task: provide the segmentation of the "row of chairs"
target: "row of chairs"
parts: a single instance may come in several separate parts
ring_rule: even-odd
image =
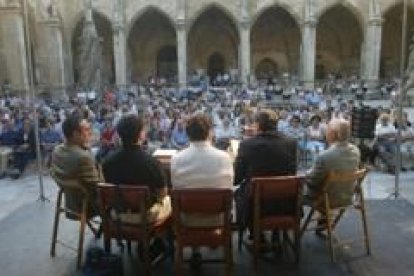
[[[223,247],[227,273],[231,271],[233,266],[232,245],[232,212],[233,192],[228,189],[173,189],[171,193],[173,210],[172,216],[153,224],[149,223],[147,213],[149,206],[149,191],[147,187],[139,186],[116,186],[109,184],[99,184],[98,189],[102,220],[105,250],[110,251],[112,239],[121,239],[129,242],[137,241],[142,245],[145,271],[150,274],[149,240],[154,237],[165,236],[173,228],[175,236],[176,250],[175,264],[178,275],[181,275],[183,263],[183,251],[185,247],[200,247],[204,246],[214,248]],[[261,244],[260,237],[262,232],[277,229],[283,231],[283,240],[289,245],[295,256],[295,261],[299,263],[301,237],[318,210],[319,215],[318,221],[324,221],[324,227],[327,231],[331,260],[335,262],[335,240],[334,229],[347,209],[354,207],[361,212],[363,225],[365,243],[368,255],[370,250],[363,193],[361,186],[367,172],[364,168],[354,172],[333,172],[328,176],[322,194],[309,204],[311,208],[301,227],[302,207],[302,194],[303,178],[298,176],[278,177],[261,177],[252,179],[250,195],[253,200],[253,265],[257,268],[259,252]],[[262,201],[274,201],[287,200],[293,202],[296,207],[289,214],[263,216],[261,211]],[[124,204],[130,212],[140,214],[140,224],[125,223],[120,224],[112,217],[110,212],[119,202],[120,193]],[[51,249],[51,256],[55,256],[55,246],[58,241],[57,234],[60,213],[67,212],[62,206],[61,195],[75,188],[58,182],[60,189],[57,202]],[[77,266],[80,267],[82,259],[84,230],[87,224],[95,232],[87,217],[87,197],[84,198],[82,214],[77,214],[80,221],[79,241],[77,250],[78,256]],[[183,215],[210,216],[219,215],[222,220],[218,225],[206,226],[189,225],[182,221]],[[332,201],[332,185],[348,185],[354,182],[348,200],[337,202]],[[244,234],[239,230],[239,250]]]

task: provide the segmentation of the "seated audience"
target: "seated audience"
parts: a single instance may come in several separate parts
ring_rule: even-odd
[[[89,123],[78,115],[74,114],[66,118],[62,125],[62,129],[65,137],[65,143],[60,145],[55,148],[52,154],[52,158],[50,170],[52,176],[59,182],[69,182],[85,189],[89,198],[90,207],[88,205],[89,216],[92,217],[98,214],[96,191],[96,184],[102,181],[95,164],[94,159],[89,150],[92,133]],[[67,208],[76,212],[81,212],[82,206],[81,195],[76,192],[71,193],[65,193],[65,203]],[[67,218],[75,218],[67,212]]]
[[[14,169],[11,174],[13,178],[17,179],[21,176],[30,160],[35,159],[36,155],[35,133],[33,127],[28,119],[24,120],[21,128],[17,130],[16,135],[16,144],[14,148],[13,155],[13,163]]]
[[[40,133],[40,140],[43,152],[43,158],[45,162],[46,167],[48,167],[50,162],[50,157],[53,150],[56,145],[62,142],[62,138],[60,134],[55,128],[51,121],[47,120],[46,123],[45,129]]]
[[[187,134],[185,130],[184,123],[182,120],[178,120],[176,124],[176,125],[172,131],[171,138],[171,143],[172,147],[179,150],[183,149],[187,147],[189,142]]]
[[[143,148],[143,144],[146,139],[146,132],[143,119],[135,115],[125,115],[119,122],[116,128],[122,142],[122,147],[109,156],[104,160],[102,168],[104,177],[106,182],[117,185],[147,185],[150,190],[151,207],[148,211],[149,222],[154,222],[164,219],[170,215],[171,211],[170,197],[167,194],[167,185],[163,170],[158,161],[146,152]],[[133,223],[138,223],[140,216],[136,214],[122,214],[121,219]]]
[[[402,171],[406,171],[412,169],[414,169],[414,131],[411,124],[408,119],[408,115],[407,113],[403,113],[402,119],[401,130],[401,167]],[[393,125],[398,129],[398,124],[397,122]]]
[[[312,156],[313,161],[314,160],[317,154],[321,151],[325,149],[325,131],[324,127],[321,123],[322,119],[319,115],[315,115],[311,117],[310,121],[310,125],[307,129],[306,136],[306,150],[310,152]]]
[[[395,167],[396,161],[395,163],[396,144],[397,130],[391,121],[391,118],[389,114],[384,113],[379,116],[379,122],[376,126],[375,131],[375,146],[378,150],[378,156],[380,159],[386,166],[387,171],[391,173],[395,173]]]

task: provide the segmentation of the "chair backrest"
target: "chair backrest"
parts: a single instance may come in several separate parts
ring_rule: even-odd
[[[87,194],[87,191],[77,180],[73,179],[64,180],[58,177],[58,176],[54,171],[50,170],[50,175],[52,178],[56,183],[64,192],[64,193],[79,192],[83,193],[84,195]]]
[[[301,192],[302,188],[303,176],[274,176],[272,177],[255,177],[251,179],[253,197],[255,206],[259,202],[268,201],[272,201],[276,202],[279,201],[290,202],[292,206],[300,207],[300,202]],[[297,211],[298,207],[294,210]]]
[[[108,210],[119,208],[123,208],[122,209],[132,213],[139,213],[141,216],[141,224],[145,224],[148,222],[147,217],[147,211],[149,207],[149,188],[146,186],[119,185],[118,187],[112,184],[100,183],[97,187],[100,200],[100,206],[104,216],[107,215]],[[118,206],[121,204],[123,206]]]
[[[352,204],[354,195],[356,191],[359,191],[361,185],[367,173],[367,169],[361,169],[353,171],[333,171],[329,172],[326,178],[324,186],[323,191],[328,197],[331,208],[335,208],[344,207],[348,205]]]
[[[180,188],[178,189],[173,189],[172,191],[173,215],[174,223],[180,227],[183,226],[181,222],[182,220],[182,214],[189,215],[206,216],[223,215],[224,223],[230,222],[230,216],[232,204],[232,190],[219,188]]]

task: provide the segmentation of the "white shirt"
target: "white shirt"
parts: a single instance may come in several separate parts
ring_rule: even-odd
[[[388,134],[396,134],[397,132],[397,131],[393,125],[391,124],[386,125],[388,126],[383,126],[381,123],[376,125],[375,134],[375,136],[380,136]]]
[[[217,139],[224,139],[228,138],[229,139],[235,137],[235,131],[233,127],[231,126],[225,127],[222,123],[221,125],[215,128],[215,135]]]
[[[191,142],[189,147],[173,156],[171,162],[171,179],[173,187],[208,188],[232,188],[234,176],[232,161],[228,153],[217,149],[212,146],[210,142],[204,141],[206,142]]]

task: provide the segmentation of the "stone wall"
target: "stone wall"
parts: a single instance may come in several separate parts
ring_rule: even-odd
[[[120,19],[116,17],[116,5],[120,0],[93,0],[93,10],[108,22],[104,34],[111,34],[112,40],[106,35],[106,62],[114,74],[124,74],[123,78],[112,76],[112,80],[142,80],[159,70],[157,60],[158,52],[164,47],[169,46],[177,48],[184,47],[188,61],[181,65],[185,70],[200,69],[208,70],[209,60],[216,53],[223,57],[225,70],[236,69],[245,66],[247,73],[254,73],[257,66],[265,61],[276,64],[279,73],[289,72],[295,74],[299,74],[304,71],[304,53],[309,55],[314,51],[303,51],[304,47],[313,46],[307,41],[302,41],[303,36],[309,37],[315,33],[315,73],[318,77],[324,77],[329,72],[334,71],[343,72],[348,75],[361,73],[361,76],[373,78],[395,76],[399,70],[401,42],[400,28],[401,6],[395,8],[401,1],[395,0],[214,0],[125,0]],[[71,85],[74,81],[75,55],[73,47],[76,29],[83,17],[86,0],[43,0],[44,5],[35,12],[38,24],[44,21],[48,13],[48,3],[55,4],[57,29],[55,24],[43,24],[36,40],[52,40],[60,31],[61,43],[36,43],[35,54],[40,55],[36,60],[49,60],[46,53],[53,52],[52,60],[60,65],[51,72],[42,74],[42,83],[54,85],[63,77],[62,85]],[[8,77],[15,88],[23,89],[27,85],[26,64],[22,57],[21,44],[23,32],[21,23],[15,24],[16,20],[22,22],[22,14],[9,12],[10,7],[18,8],[19,1],[0,1],[0,84]],[[152,10],[157,11],[168,24],[154,27],[158,22],[147,22],[142,27],[133,27]],[[414,26],[414,0],[409,0],[410,7],[409,18],[409,30]],[[200,23],[201,18],[211,10],[218,11],[217,21],[206,19]],[[372,46],[373,39],[381,45],[380,57]],[[116,66],[126,69],[116,73]],[[305,28],[317,28],[314,33]],[[35,7],[36,0],[28,0]],[[178,36],[178,25],[183,33]],[[15,52],[16,46],[21,52]],[[186,10],[180,10],[183,5]],[[278,15],[284,15],[281,20]]]

